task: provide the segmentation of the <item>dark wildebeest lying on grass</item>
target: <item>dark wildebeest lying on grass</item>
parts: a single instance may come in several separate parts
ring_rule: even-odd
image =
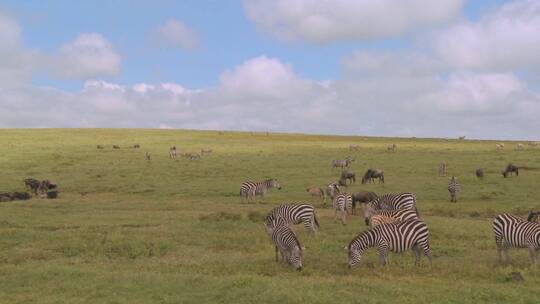
[[[377,178],[379,179],[379,183],[384,183],[384,171],[379,169],[368,169],[365,173],[362,179],[362,184],[371,183],[373,182],[374,184],[374,179]]]
[[[100,145],[97,145],[97,149],[104,149],[104,146]]]
[[[347,183],[347,180],[349,180],[350,184],[355,183],[356,180],[354,172],[347,170],[345,170],[341,172],[340,185],[343,183],[346,187]],[[342,181],[344,182],[341,182]]]
[[[480,168],[476,169],[475,173],[478,178],[483,179],[484,177],[484,172],[483,168]]]
[[[118,145],[113,145],[113,149],[120,149],[120,146]]]
[[[10,201],[21,200],[27,200],[31,198],[31,196],[29,193],[25,192],[4,192],[0,193],[0,202]]]
[[[519,167],[516,166],[511,163],[509,163],[505,169],[506,170],[502,171],[502,174],[504,178],[508,177],[510,175],[511,177],[513,173],[515,173],[517,177],[518,175],[519,177]]]
[[[353,214],[355,214],[355,211],[357,203],[367,203],[374,200],[378,197],[376,193],[372,192],[364,191],[360,191],[353,194],[352,195],[352,206]]]

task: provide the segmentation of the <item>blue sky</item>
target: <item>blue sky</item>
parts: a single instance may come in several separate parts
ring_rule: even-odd
[[[259,130],[344,134],[455,137],[458,133],[480,138],[531,138],[537,136],[529,130],[537,126],[532,117],[515,125],[512,121],[537,109],[539,64],[536,53],[540,43],[531,33],[540,32],[540,9],[537,1],[525,0],[509,1],[491,0],[391,1],[314,0],[164,1],[8,1],[0,4],[0,38],[7,42],[0,68],[0,105],[8,117],[23,117],[15,121],[4,120],[0,127],[145,127]],[[13,99],[34,104],[36,96],[45,96],[41,102],[58,111],[38,123],[32,118],[38,114],[15,106]],[[363,117],[362,123],[352,124],[330,118],[340,114],[343,108],[351,118]],[[213,114],[198,112],[197,106],[203,106]],[[282,117],[284,108],[290,117]],[[79,116],[75,120],[63,116]],[[82,114],[80,108],[89,109]]]

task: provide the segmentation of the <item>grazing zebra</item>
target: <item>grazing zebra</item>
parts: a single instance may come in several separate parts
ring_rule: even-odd
[[[257,182],[247,181],[242,184],[240,190],[240,196],[245,197],[247,201],[254,199],[256,195],[261,195],[263,198],[268,189],[275,188],[281,191],[281,187],[277,179],[273,178],[274,179],[269,179],[261,182]]]
[[[356,266],[361,263],[362,253],[367,249],[373,247],[377,247],[381,264],[385,265],[388,261],[387,257],[388,251],[392,251],[398,253],[411,249],[415,252],[415,265],[418,265],[422,251],[427,257],[431,266],[432,258],[431,250],[429,244],[429,231],[427,225],[423,222],[416,219],[388,224],[382,224],[368,230],[362,232],[350,242],[346,249],[348,252],[348,265],[349,269]]]
[[[341,167],[343,170],[345,167],[349,167],[349,164],[353,162],[354,160],[355,159],[349,156],[343,160],[332,160],[332,169],[339,167]]]
[[[282,259],[282,263],[285,263],[289,264],[299,271],[303,270],[303,249],[300,244],[296,235],[292,229],[285,225],[278,225],[272,232],[271,238],[273,243],[275,247],[276,258],[276,262],[280,261],[279,260],[278,255],[278,250],[280,254]]]
[[[24,179],[25,188],[30,188],[31,192],[36,196],[38,195],[38,189],[40,185],[40,181],[36,179],[32,178],[28,178]]]
[[[118,145],[113,145],[113,149],[120,149],[120,146]]]
[[[356,182],[355,174],[354,172],[347,170],[343,170],[341,174],[340,180],[344,182],[345,186],[348,179],[349,180],[351,184]]]
[[[504,148],[504,144],[502,143],[496,143],[496,149],[497,151],[505,149]]]
[[[333,201],[333,205],[335,212],[334,222],[336,220],[338,216],[338,211],[341,215],[341,221],[343,225],[346,225],[347,214],[352,212],[352,197],[350,194],[346,193],[341,193],[337,195]]]
[[[265,219],[265,226],[268,233],[271,233],[275,227],[277,222],[284,225],[291,225],[303,223],[305,228],[315,234],[319,228],[319,224],[316,216],[315,209],[311,204],[283,204],[272,209]]]
[[[339,194],[341,190],[336,182],[333,182],[327,185],[326,192],[327,196],[333,201],[335,197]]]
[[[104,149],[104,146],[100,145],[97,145],[97,149]]]
[[[445,161],[442,161],[439,166],[439,176],[441,177],[445,177],[447,173],[447,165]]]
[[[528,216],[527,221],[531,222],[535,222],[539,224],[540,224],[540,211],[536,211],[534,212],[530,212]]]
[[[414,193],[406,192],[405,193],[389,194],[384,194],[369,202],[364,206],[364,216],[366,225],[368,225],[371,217],[373,215],[378,211],[383,210],[389,210],[410,209],[415,211],[419,215],[416,205],[416,196]]]
[[[202,156],[196,153],[192,153],[194,154],[189,155],[189,159],[192,160],[199,160],[201,157]]]
[[[457,202],[457,199],[461,189],[460,190],[460,185],[455,176],[452,176],[449,183],[448,188],[448,190],[451,196],[451,202]]]
[[[523,144],[519,143],[518,145],[517,143],[516,150],[523,150],[524,148]]]
[[[349,148],[350,151],[359,151],[360,147],[359,145],[353,144],[355,145],[350,145]]]
[[[174,146],[169,149],[169,157],[172,159],[176,159],[177,157],[177,150],[176,146]]]
[[[506,170],[502,171],[502,174],[504,178],[508,177],[508,175],[512,176],[514,172],[517,175],[515,176],[519,176],[519,167],[514,165],[511,163],[509,163],[505,169]]]
[[[507,213],[496,216],[493,222],[493,226],[499,259],[502,263],[502,252],[504,253],[506,262],[510,261],[508,253],[508,249],[512,247],[517,248],[528,248],[529,250],[531,260],[533,265],[536,266],[537,258],[537,251],[540,250],[540,224],[527,221],[519,217]]]
[[[384,183],[384,171],[380,169],[373,169],[369,168],[365,173],[362,179],[362,184],[370,183],[374,183],[374,179],[377,178],[379,179],[379,183]]]
[[[394,142],[393,144],[389,144],[387,147],[387,150],[391,152],[396,152],[397,150],[397,146]]]
[[[395,222],[400,221],[405,221],[411,219],[418,219],[418,214],[414,210],[408,209],[399,209],[397,210],[384,210],[378,211],[370,218],[369,222],[369,226],[372,228],[381,224],[386,224]]]
[[[460,140],[464,140],[466,136],[461,136],[457,138]]]
[[[151,160],[151,154],[148,152],[146,152],[145,155],[145,159],[149,161]]]
[[[484,170],[483,168],[479,168],[475,170],[475,174],[477,178],[483,179],[484,177]]]
[[[324,202],[326,202],[326,199],[324,191],[319,187],[313,186],[306,189],[306,190],[312,197],[316,197],[318,198]]]

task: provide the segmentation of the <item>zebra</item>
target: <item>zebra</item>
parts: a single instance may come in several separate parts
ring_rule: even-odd
[[[382,224],[368,230],[362,232],[351,241],[345,249],[348,251],[348,267],[350,269],[360,264],[363,252],[367,249],[373,247],[377,247],[379,254],[380,264],[385,265],[388,261],[387,256],[389,250],[398,253],[411,249],[415,252],[415,265],[418,265],[422,251],[432,265],[432,255],[429,243],[429,231],[427,225],[418,219],[414,219],[405,221],[387,224]]]
[[[338,211],[341,215],[341,221],[343,225],[346,225],[347,214],[350,213],[352,214],[352,197],[350,194],[346,193],[341,193],[337,195],[333,201],[333,205],[335,212],[334,221],[336,220],[338,216]]]
[[[273,178],[261,182],[257,182],[247,181],[241,184],[240,193],[240,197],[245,197],[248,202],[251,199],[255,198],[256,195],[261,195],[263,198],[268,189],[275,188],[281,191],[281,187],[277,179]]]
[[[399,209],[397,210],[384,210],[378,211],[370,218],[369,225],[372,228],[381,224],[385,224],[400,221],[405,221],[411,219],[418,219],[418,214],[414,210],[408,209]]]
[[[349,148],[350,151],[359,151],[360,147],[359,145],[355,144],[354,145],[350,145]]]
[[[452,176],[449,183],[448,188],[451,198],[451,202],[457,202],[457,199],[461,189],[460,185],[455,176]]]
[[[341,191],[337,183],[335,182],[331,182],[333,183],[328,184],[326,189],[326,193],[329,198],[333,201],[334,199]]]
[[[523,150],[524,149],[524,145],[520,143],[518,143],[516,147],[516,150]]]
[[[169,157],[172,159],[176,159],[177,157],[177,150],[176,146],[174,146],[169,149]]]
[[[518,248],[528,248],[533,266],[536,266],[537,258],[537,251],[540,250],[540,224],[533,222],[526,221],[521,218],[507,213],[496,215],[493,222],[493,227],[498,254],[499,258],[499,262],[502,262],[502,253],[504,253],[507,264],[510,260],[507,250],[511,247]]]
[[[313,205],[302,203],[298,204],[282,204],[279,206],[272,209],[265,219],[265,226],[268,233],[272,232],[276,225],[276,221],[280,222],[280,224],[291,225],[303,223],[305,228],[315,234],[318,230],[320,228]]]
[[[409,209],[413,210],[419,215],[416,205],[416,194],[408,192],[392,194],[386,194],[382,195],[367,203],[364,208],[364,216],[366,225],[369,225],[369,221],[372,215],[381,210],[388,210]]]
[[[36,196],[38,195],[38,189],[41,183],[40,181],[34,178],[25,178],[24,181],[25,187],[30,189],[32,193]]]
[[[210,154],[214,151],[212,149],[206,148],[207,149],[203,148],[200,151],[201,156],[206,154]]]
[[[496,143],[496,149],[497,151],[505,149],[504,148],[504,143]]]
[[[202,156],[196,153],[194,153],[190,155],[189,158],[191,160],[199,160],[201,157]]]
[[[278,250],[280,254],[283,262],[289,264],[299,271],[303,270],[303,249],[300,244],[296,235],[292,229],[285,225],[278,225],[272,232],[271,238],[275,248],[276,262],[279,262]]]
[[[354,160],[355,159],[349,156],[343,160],[332,160],[332,169],[339,167],[341,167],[343,170],[345,167],[349,167],[349,164],[353,162]]]
[[[459,140],[463,140],[467,137],[465,136],[459,136],[458,138]]]
[[[387,147],[387,150],[391,152],[396,152],[397,150],[397,146],[394,142],[393,144],[389,144]]]
[[[442,161],[439,166],[439,176],[441,177],[445,177],[447,173],[447,165],[445,161]]]

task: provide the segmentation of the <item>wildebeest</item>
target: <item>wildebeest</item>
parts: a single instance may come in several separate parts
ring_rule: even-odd
[[[118,145],[113,145],[113,149],[120,149],[120,146]]]
[[[25,192],[4,192],[0,193],[0,202],[8,201],[23,200],[27,200],[31,198],[31,196],[29,193]]]
[[[476,177],[480,178],[480,179],[484,178],[484,172],[483,168],[479,168],[475,170]]]
[[[342,169],[349,166],[349,164],[353,162],[354,160],[355,159],[350,156],[349,156],[343,160],[332,160],[332,169],[339,167],[343,168]]]
[[[140,146],[139,144],[135,144],[134,146],[133,144],[133,148],[137,149],[141,147]]]
[[[353,144],[355,145],[350,145],[349,148],[350,151],[359,151],[360,147],[359,145]]]
[[[519,167],[514,165],[511,163],[509,163],[505,169],[506,170],[502,171],[502,174],[504,178],[508,177],[508,175],[512,176],[514,172],[517,175],[515,176],[519,176]]]
[[[374,179],[377,178],[379,179],[379,183],[383,183],[385,182],[384,177],[384,171],[379,169],[371,169],[371,168],[367,170],[362,178],[362,184],[371,183],[373,182],[374,184]]]
[[[145,155],[145,159],[149,161],[150,159],[151,161],[151,154],[148,152],[146,152]]]
[[[48,191],[53,189],[57,189],[57,184],[47,179],[42,181],[41,181],[38,188],[38,193],[42,196],[46,196],[46,195]]]
[[[346,186],[347,179],[352,184],[353,182],[354,184],[356,179],[355,177],[355,173],[351,171],[347,170],[343,170],[345,171],[342,171],[340,180],[344,182]]]
[[[58,196],[58,190],[49,190],[51,191],[47,191],[46,196],[49,199],[56,199]]]
[[[457,138],[460,140],[464,140],[466,136],[461,136]]]
[[[312,198],[316,197],[320,199],[324,202],[326,202],[326,199],[324,191],[319,187],[315,186],[313,186],[306,189],[306,190],[311,196]]]
[[[387,150],[392,152],[396,152],[397,150],[397,146],[394,142],[393,144],[389,144],[387,147]]]
[[[97,149],[104,149],[104,146],[100,145],[97,145]]]
[[[364,191],[360,191],[353,194],[352,195],[352,213],[355,214],[356,207],[357,203],[367,203],[376,199],[377,198],[377,194],[373,192]]]
[[[25,178],[24,181],[25,187],[29,188],[34,195],[37,195],[38,193],[38,189],[40,185],[40,181],[34,178]]]

